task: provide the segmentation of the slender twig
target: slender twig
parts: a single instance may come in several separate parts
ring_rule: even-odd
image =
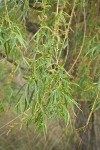
[[[58,15],[59,7],[59,0],[57,2],[57,13]]]
[[[66,39],[68,38],[69,33],[71,26],[72,21],[74,14],[74,12],[76,5],[77,0],[74,0],[74,2],[71,14],[70,18],[67,29],[64,39],[64,41],[62,45],[62,49],[64,47]]]
[[[82,52],[84,45],[86,34],[86,15],[85,4],[85,0],[84,0],[83,4],[83,8],[84,18],[84,34],[82,44],[80,48],[79,54],[78,55],[76,59],[71,67],[68,72],[69,74],[71,72],[78,60]]]
[[[26,115],[26,112],[27,112],[32,108],[30,106],[30,108],[26,110],[27,111],[23,113],[22,113],[13,119],[8,122],[2,126],[1,125],[0,130],[7,126],[19,118],[24,114]]]
[[[80,131],[86,129],[86,128],[89,124],[91,117],[95,109],[97,102],[98,96],[99,94],[97,92],[97,95],[94,101],[89,115],[85,125],[77,129],[76,130],[76,131]]]
[[[76,5],[77,0],[74,0],[74,2],[72,10],[69,21],[67,29],[65,33],[65,36],[62,44],[62,48],[58,59],[59,59],[61,54],[62,50],[66,48],[65,46],[66,44],[65,43],[67,38],[68,41],[69,30],[70,32],[72,20],[74,15],[74,12]],[[66,62],[69,50],[69,44],[67,47],[67,53],[65,59],[64,63],[65,61],[64,65]]]
[[[89,124],[91,118],[96,106],[98,97],[99,94],[97,92],[97,96],[94,101],[89,115],[85,125],[82,127],[78,129],[77,130],[77,131],[84,130],[82,137],[79,143],[78,148],[79,148],[82,142],[83,138],[84,135]]]

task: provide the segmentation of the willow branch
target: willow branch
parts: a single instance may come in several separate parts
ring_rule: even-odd
[[[68,72],[69,74],[71,72],[78,60],[82,52],[84,45],[86,34],[86,15],[85,4],[85,0],[84,0],[83,4],[83,8],[84,18],[84,34],[81,47],[80,48],[79,54],[78,55],[76,59],[71,67]]]

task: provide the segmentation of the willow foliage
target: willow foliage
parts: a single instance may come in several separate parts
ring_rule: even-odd
[[[29,0],[21,0],[17,1],[13,0],[5,0],[0,2],[0,45],[1,49],[0,52],[9,62],[9,59],[12,60],[12,64],[14,67],[14,71],[19,68],[23,73],[24,82],[23,85],[19,91],[17,96],[18,100],[15,105],[20,109],[22,113],[28,112],[28,116],[27,125],[33,122],[36,130],[44,129],[46,131],[47,120],[56,119],[63,119],[66,125],[71,122],[71,116],[74,112],[75,106],[79,107],[77,103],[78,103],[82,100],[86,100],[92,103],[96,97],[97,105],[98,103],[98,93],[100,85],[99,72],[99,64],[100,42],[99,32],[100,34],[99,9],[98,2],[95,0],[91,0],[91,2],[83,0],[75,0],[71,1],[65,0],[37,0],[29,4]],[[35,33],[33,27],[31,27],[32,23],[38,29]]]

